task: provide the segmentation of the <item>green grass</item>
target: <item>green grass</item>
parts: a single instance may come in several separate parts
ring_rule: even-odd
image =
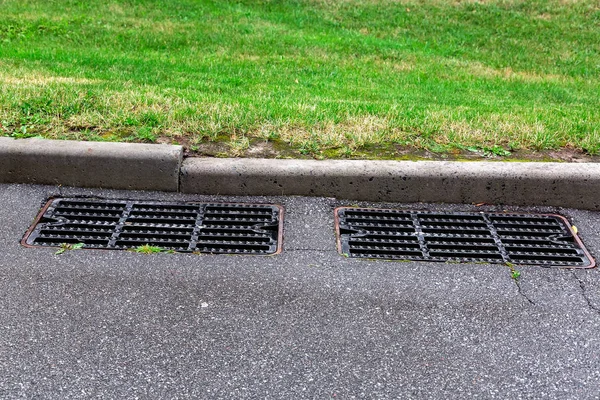
[[[65,253],[66,251],[77,250],[81,249],[84,247],[84,243],[74,243],[76,244],[70,243],[62,243],[61,245],[60,243],[60,248],[54,254],[59,255]]]
[[[475,150],[501,155],[514,150],[542,150],[566,148],[600,154],[600,3],[596,0],[411,0],[261,0],[220,1],[186,0],[75,1],[71,0],[0,0],[0,133],[18,138],[39,135],[51,138],[153,142],[180,142],[192,149],[211,141],[226,143],[225,155],[242,155],[260,141],[312,156],[349,157],[371,149],[426,149],[434,151]]]
[[[174,253],[174,251],[170,250],[166,250],[162,248],[157,246],[153,246],[149,244],[144,244],[146,245],[141,245],[132,250],[135,251],[133,252],[144,254],[152,254],[165,252],[168,253]]]

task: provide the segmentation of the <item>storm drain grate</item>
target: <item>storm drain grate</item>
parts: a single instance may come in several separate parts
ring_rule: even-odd
[[[407,211],[388,209],[373,209],[342,207],[335,210],[339,252],[350,257],[404,260],[509,263],[516,265],[538,265],[552,267],[593,268],[595,263],[577,236],[573,234],[566,219],[560,215],[485,213],[440,213]]]
[[[145,245],[181,252],[193,252],[239,254],[274,254],[280,251],[282,232],[282,207],[275,205],[249,204],[191,203],[115,200],[100,200],[69,198],[51,199],[45,206],[21,243],[27,246],[60,246],[64,243],[70,244],[83,243],[83,248],[112,249],[130,249]]]

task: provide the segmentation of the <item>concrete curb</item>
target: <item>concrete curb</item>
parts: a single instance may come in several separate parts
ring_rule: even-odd
[[[182,146],[93,142],[59,141],[37,139],[15,139],[0,137],[0,183],[29,183],[139,190],[180,191],[186,193],[232,195],[296,195],[332,197],[355,200],[403,202],[484,203],[495,204],[553,206],[600,210],[600,163],[482,162],[398,161],[238,159],[190,158],[183,160]]]
[[[184,160],[181,171],[180,190],[185,193],[236,195],[294,195],[321,196],[370,201],[468,203],[484,202],[491,204],[556,206],[600,210],[600,164],[586,163],[480,162],[400,161],[353,161],[333,160],[327,161],[255,159],[213,159],[191,158]]]
[[[97,187],[117,189],[175,191],[179,189],[179,175],[183,154],[182,146],[96,142],[61,141],[38,139],[16,139],[0,137],[0,182],[11,183],[23,183],[52,184],[85,187]]]

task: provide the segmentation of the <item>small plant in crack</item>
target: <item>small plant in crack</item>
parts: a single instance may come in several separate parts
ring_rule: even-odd
[[[521,276],[521,272],[516,269],[512,263],[506,263],[506,264],[509,268],[510,269],[511,277],[513,280],[518,281]]]
[[[136,247],[133,251],[135,251],[133,252],[144,254],[152,254],[165,252],[166,253],[175,253],[175,251],[173,250],[167,250],[157,246],[154,246],[147,244]]]
[[[521,274],[521,272],[517,270],[513,269],[512,271],[511,269],[511,276],[514,280],[518,280],[520,278]]]
[[[84,243],[69,244],[70,243],[62,243],[61,245],[60,243],[60,248],[54,253],[57,255],[63,254],[65,251],[70,250],[75,250],[82,249],[84,245]]]

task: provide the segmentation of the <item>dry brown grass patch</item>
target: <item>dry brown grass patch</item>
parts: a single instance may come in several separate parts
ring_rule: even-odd
[[[4,84],[15,86],[46,86],[54,84],[67,85],[84,85],[97,84],[102,82],[101,80],[93,79],[69,77],[52,76],[48,76],[41,74],[32,73],[21,76],[13,76],[0,73],[0,82]]]

